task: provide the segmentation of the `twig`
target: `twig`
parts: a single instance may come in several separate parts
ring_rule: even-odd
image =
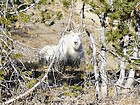
[[[118,87],[125,89],[130,89],[130,88],[123,86],[125,85],[116,84],[113,86]]]
[[[0,83],[0,85],[12,93],[15,94],[15,92],[11,90],[6,86]]]
[[[39,0],[34,0],[34,3],[31,4],[24,9],[19,11],[11,12],[9,13],[12,14],[18,14],[20,12],[24,12],[31,8],[32,7],[36,5],[34,4],[37,4],[41,1]],[[22,5],[18,6],[18,8],[23,5],[27,5],[25,4],[20,4]]]
[[[68,23],[65,29],[62,34],[63,36],[68,29],[69,27],[70,29],[70,24],[72,20],[73,12],[73,10],[74,6],[73,8],[74,4],[74,0],[72,0],[71,6],[71,10],[69,10],[69,16]]]
[[[3,105],[5,104],[8,104],[18,99],[21,98],[29,94],[30,93],[38,86],[39,86],[48,76],[49,71],[51,70],[51,68],[55,60],[54,57],[51,63],[50,64],[48,69],[45,69],[46,72],[45,73],[44,77],[38,82],[33,87],[25,92],[25,93],[23,93],[17,96],[16,96],[6,101],[6,102],[3,103]],[[55,57],[55,56],[54,56]]]
[[[119,55],[109,48],[106,48],[107,51],[109,51],[109,53],[113,54],[115,56],[120,60],[122,59]]]

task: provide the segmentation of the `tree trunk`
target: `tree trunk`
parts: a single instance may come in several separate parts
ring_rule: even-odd
[[[92,42],[93,56],[93,61],[94,69],[95,79],[95,83],[96,91],[95,96],[98,98],[100,98],[99,83],[99,70],[98,72],[97,67],[96,54],[96,48],[95,41],[93,37],[91,37]]]
[[[105,29],[106,28],[102,27],[100,39],[101,39],[102,46],[101,49],[101,64],[100,71],[102,83],[101,86],[101,97],[105,98],[107,95],[107,85],[108,81],[107,83],[108,79],[107,81],[106,67],[106,43],[105,39],[106,41],[105,34]]]
[[[84,12],[85,4],[83,1],[82,12],[82,20],[81,18],[82,22],[83,27],[84,25],[84,30],[85,30],[88,36],[88,38],[89,36],[92,44],[93,53],[92,51],[93,63],[94,69],[95,79],[95,83],[96,91],[95,95],[97,99],[100,98],[100,94],[99,83],[99,71],[97,70],[97,66],[96,53],[96,49],[95,40],[94,39],[88,31],[85,24],[84,23],[84,19],[85,17]]]
[[[127,81],[126,80],[125,88],[127,88],[127,89],[132,87],[134,82],[134,80],[135,70],[131,68],[129,74]]]
[[[116,84],[119,85],[123,85],[124,80],[125,76],[125,59],[124,56],[120,62],[120,73],[119,78]]]
[[[122,57],[121,61],[120,62],[120,75],[118,81],[116,83],[116,90],[115,95],[117,95],[119,91],[121,86],[123,85],[125,77],[125,70],[126,66],[125,61],[125,57]],[[126,56],[126,49],[128,45],[128,41],[129,39],[128,35],[124,35],[123,40],[124,42],[122,50],[123,48],[123,55]]]
[[[108,0],[109,5],[112,6],[113,2],[113,0]]]
[[[125,85],[125,88],[130,88],[132,87],[134,82],[135,71],[132,67],[129,72],[129,75]],[[133,50],[134,51],[133,56],[133,58],[138,58],[138,49],[136,45]],[[125,90],[127,91],[128,89]]]
[[[96,91],[95,95],[97,99],[100,98],[100,94],[99,85],[99,71],[97,70],[97,66],[96,53],[96,47],[94,38],[93,38],[86,28],[85,29],[85,30],[87,34],[90,38],[92,45],[93,53],[92,51],[93,63],[94,69],[95,79],[95,83]]]
[[[138,47],[137,46],[133,48],[135,49],[132,51],[134,51],[133,56],[134,58],[138,58]]]

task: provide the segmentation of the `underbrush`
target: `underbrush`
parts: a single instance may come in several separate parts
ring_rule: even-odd
[[[73,69],[70,67],[66,67],[66,70],[62,71],[59,71],[54,68],[50,69],[52,70],[48,72],[48,75],[46,79],[31,92],[27,95],[11,103],[11,105],[34,105],[32,104],[39,105],[37,104],[44,105],[49,104],[76,105],[94,105],[98,104],[99,105],[113,105],[111,104],[120,105],[138,105],[140,102],[140,97],[139,99],[140,93],[140,84],[136,82],[134,88],[133,88],[127,92],[124,92],[125,89],[121,88],[121,91],[116,96],[114,95],[115,91],[115,87],[114,85],[118,78],[116,74],[113,70],[108,71],[108,81],[109,79],[108,88],[108,96],[104,99],[98,99],[95,95],[96,92],[95,87],[95,83],[94,72],[92,69],[86,70],[77,69]],[[19,74],[16,74],[14,70],[11,69],[10,71],[3,74],[3,77],[0,82],[1,87],[0,88],[0,102],[2,103],[8,100],[12,97],[17,96],[27,91],[32,88],[35,84],[41,80],[47,71],[44,70],[49,67],[45,66],[41,66],[40,67],[38,63],[27,63],[22,64],[18,62],[15,63],[19,65],[16,69],[19,70]],[[101,85],[100,79],[99,81],[99,85]],[[17,69],[19,66],[21,68]],[[10,64],[9,67],[10,69]]]

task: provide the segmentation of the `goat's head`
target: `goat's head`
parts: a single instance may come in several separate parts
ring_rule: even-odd
[[[71,33],[70,35],[71,39],[70,37],[70,42],[74,50],[78,50],[82,45],[82,39],[81,41],[82,37],[81,39],[81,33]]]

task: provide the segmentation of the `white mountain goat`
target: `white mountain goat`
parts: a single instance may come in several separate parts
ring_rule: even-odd
[[[64,61],[65,65],[69,65],[72,66],[76,65],[77,66],[79,65],[82,58],[84,58],[84,54],[82,44],[82,37],[80,33],[75,33],[73,32],[68,35],[63,36],[60,40],[58,45],[54,46],[51,46],[47,45],[43,48],[40,50],[39,54],[39,58],[40,60],[44,59],[46,62],[50,62],[50,60],[52,60],[54,55],[55,55],[55,59],[58,61]]]

